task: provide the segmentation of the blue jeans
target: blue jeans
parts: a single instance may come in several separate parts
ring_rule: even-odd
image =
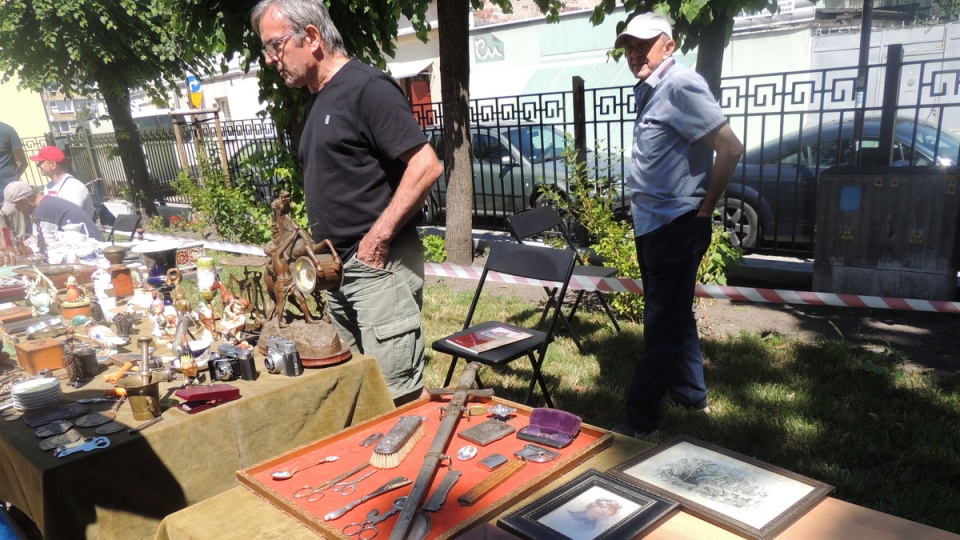
[[[418,396],[423,387],[424,349],[421,314],[424,273],[423,245],[415,230],[399,234],[391,243],[385,269],[376,269],[358,261],[355,255],[344,263],[344,279],[341,288],[327,293],[328,304],[332,320],[342,342],[355,351],[373,358],[378,362],[392,396],[396,400],[412,395]]]
[[[641,353],[627,397],[624,423],[640,431],[652,431],[659,427],[661,402],[666,392],[670,391],[673,397],[685,405],[698,408],[707,406],[707,398],[697,326],[692,305],[694,299],[698,266],[710,244],[712,229],[712,219],[696,217],[696,209],[651,232],[635,238],[645,296],[644,319],[645,350]]]

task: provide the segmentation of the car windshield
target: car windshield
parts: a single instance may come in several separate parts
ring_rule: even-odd
[[[563,155],[565,143],[563,133],[549,126],[524,126],[517,128],[508,128],[507,134],[513,146],[518,149],[524,157],[534,163],[558,159]]]
[[[935,128],[921,123],[918,127],[915,139],[917,149],[933,157],[936,153],[936,160],[939,165],[946,166],[956,164],[960,154],[960,141],[948,132],[944,131],[939,131],[939,144],[936,148],[936,152],[933,150],[937,141],[938,132]]]

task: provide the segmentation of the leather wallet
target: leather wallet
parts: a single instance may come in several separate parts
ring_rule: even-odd
[[[531,412],[529,425],[519,430],[517,434],[518,439],[541,444],[555,448],[563,448],[569,445],[578,434],[580,429],[581,421],[580,417],[565,411],[547,408],[536,408]]]
[[[491,419],[459,432],[457,435],[466,440],[480,446],[484,446],[500,439],[516,431],[515,427],[499,420]]]

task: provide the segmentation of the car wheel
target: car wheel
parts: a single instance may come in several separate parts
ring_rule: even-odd
[[[439,222],[440,212],[440,208],[435,196],[433,193],[429,193],[423,204],[424,222],[428,224],[436,224]]]
[[[716,208],[720,215],[714,217],[715,224],[722,226],[725,231],[729,233],[729,242],[735,247],[752,248],[756,246],[759,228],[759,221],[757,213],[750,205],[737,199],[727,198],[720,201]]]

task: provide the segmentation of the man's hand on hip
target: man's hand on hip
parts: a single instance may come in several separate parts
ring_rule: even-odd
[[[356,257],[359,261],[374,268],[384,269],[385,267],[389,252],[389,244],[376,239],[372,239],[369,233],[360,241]]]

